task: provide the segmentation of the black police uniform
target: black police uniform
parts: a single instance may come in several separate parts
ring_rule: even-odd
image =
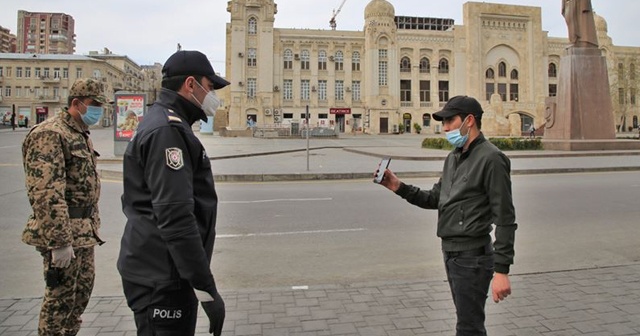
[[[134,137],[127,147],[123,160],[124,192],[122,198],[123,211],[127,218],[117,265],[123,281],[123,286],[129,307],[133,310],[139,335],[194,335],[197,314],[197,300],[192,288],[208,292],[213,298],[217,292],[210,265],[214,245],[217,204],[217,198],[209,159],[201,143],[191,130],[191,125],[200,118],[206,120],[206,116],[200,108],[173,91],[162,88],[158,101],[151,107],[140,124]]]

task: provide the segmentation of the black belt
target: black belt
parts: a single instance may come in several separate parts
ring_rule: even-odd
[[[477,248],[471,249],[472,250],[456,251],[444,251],[444,254],[448,257],[472,256],[481,256],[491,254],[493,251],[491,244]]]
[[[74,219],[89,218],[93,215],[94,209],[93,207],[68,207],[68,214],[70,219]]]

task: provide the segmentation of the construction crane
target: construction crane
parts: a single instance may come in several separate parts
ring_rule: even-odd
[[[340,12],[342,8],[346,1],[347,0],[342,0],[342,2],[336,11],[336,9],[333,10],[333,14],[329,22],[332,29],[333,30],[335,30],[337,26],[336,21],[336,17]]]

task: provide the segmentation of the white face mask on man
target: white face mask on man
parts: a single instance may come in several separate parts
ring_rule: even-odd
[[[201,108],[207,116],[214,117],[217,110],[220,107],[221,103],[214,90],[210,90],[206,95],[202,103],[200,103],[196,97],[192,93],[192,97],[201,105]],[[199,87],[204,91],[207,91],[201,84],[196,81]]]

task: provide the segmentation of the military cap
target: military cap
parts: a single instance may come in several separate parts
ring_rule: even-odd
[[[102,83],[95,79],[91,78],[80,78],[75,81],[72,86],[69,92],[69,97],[89,97],[102,104],[106,104],[108,102],[106,97],[104,96],[103,87]]]

